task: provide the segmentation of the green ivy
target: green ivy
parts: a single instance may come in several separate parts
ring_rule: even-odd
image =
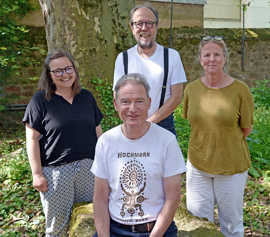
[[[253,95],[255,107],[254,120],[254,125],[252,133],[247,138],[248,143],[252,161],[252,166],[249,170],[249,174],[257,178],[261,176],[264,170],[270,170],[270,147],[265,144],[270,144],[270,110],[270,80],[264,80],[262,81],[257,81],[255,87],[251,88],[251,91]]]
[[[104,79],[104,80],[99,78],[95,78],[91,80],[91,83],[94,87],[96,92],[97,100],[100,102],[101,106],[101,110],[104,116],[104,117],[101,124],[102,126],[103,131],[106,131],[113,127],[114,127],[119,124],[120,124],[120,120],[114,108],[113,101],[113,96],[112,83],[109,81]]]
[[[183,108],[181,104],[175,111],[174,114],[175,129],[177,134],[177,139],[184,156],[185,160],[187,159],[188,150],[188,146],[190,133],[190,128],[188,120],[182,118],[182,112]]]
[[[29,1],[30,0],[7,0],[1,1],[0,16],[0,36],[1,34],[0,41],[0,75],[2,82],[6,79],[7,80],[12,74],[14,72],[19,69],[17,65],[18,60],[21,57],[22,53],[25,49],[22,44],[25,38],[25,35],[30,31],[24,26],[20,26],[15,23],[15,18],[20,18],[24,16],[28,12],[33,9]]]
[[[255,83],[255,87],[251,88],[251,91],[253,95],[254,99],[255,106],[256,108],[260,107],[264,106],[262,107],[270,108],[270,79],[268,80],[264,79],[266,80],[257,80]]]
[[[0,89],[0,111],[5,110],[5,105],[10,102],[8,101],[17,100],[10,95],[5,94],[4,86],[11,84],[15,84],[18,79],[20,79],[21,84],[23,79],[27,77],[27,83],[29,83],[29,76],[28,78],[29,71],[40,66],[40,60],[35,60],[33,56],[38,55],[38,57],[43,56],[46,52],[41,48],[36,46],[36,43],[33,39],[31,32],[33,28],[17,24],[17,21],[30,11],[35,9],[38,6],[32,6],[33,2],[32,0],[6,0],[1,2],[0,15]]]

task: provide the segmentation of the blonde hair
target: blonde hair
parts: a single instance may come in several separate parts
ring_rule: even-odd
[[[207,44],[210,42],[214,43],[220,47],[223,51],[225,58],[225,63],[223,68],[224,72],[226,72],[228,71],[229,59],[229,54],[227,46],[225,42],[221,37],[215,36],[206,36],[205,38],[204,36],[200,42],[198,52],[199,60],[201,56],[201,54],[202,48]]]

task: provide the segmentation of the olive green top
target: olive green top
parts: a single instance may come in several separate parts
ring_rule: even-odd
[[[183,117],[189,120],[191,129],[188,152],[188,158],[194,167],[202,171],[212,174],[230,175],[243,172],[250,167],[250,156],[247,143],[241,128],[251,128],[253,123],[253,113],[254,109],[253,98],[247,85],[239,80],[235,80],[232,84],[224,88],[216,89],[206,87],[199,79],[188,84],[185,90],[184,94]]]

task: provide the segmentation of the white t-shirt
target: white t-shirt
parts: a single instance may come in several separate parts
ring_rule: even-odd
[[[131,140],[124,136],[121,130],[121,125],[118,126],[104,133],[98,140],[96,148],[95,159],[91,169],[95,176],[107,180],[110,188],[109,201],[109,210],[111,218],[119,223],[128,224],[138,224],[156,220],[158,215],[164,204],[165,200],[165,195],[163,187],[163,178],[182,173],[186,171],[185,163],[180,149],[175,136],[170,132],[151,122],[150,130],[142,137],[135,140]]]
[[[153,55],[149,58],[144,58],[139,55],[136,45],[128,50],[128,73],[139,73],[143,74],[146,78],[150,86],[150,95],[152,102],[148,114],[149,117],[158,110],[160,102],[162,88],[164,76],[164,47],[158,44],[157,43],[157,47]],[[171,96],[171,86],[177,84],[187,82],[186,77],[179,53],[175,50],[170,48],[168,53],[169,57],[168,75],[167,82],[167,87],[165,95],[164,102]],[[123,53],[120,53],[117,57],[115,62],[114,77],[114,87],[116,83],[124,74]]]

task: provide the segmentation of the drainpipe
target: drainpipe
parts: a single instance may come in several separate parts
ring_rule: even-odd
[[[247,9],[250,5],[252,0],[242,0],[241,6],[242,6],[243,23],[242,30],[242,38],[241,49],[242,53],[241,62],[241,68],[244,73],[245,70],[244,66],[245,50],[245,37],[246,39],[245,30],[245,16],[246,18],[245,14]]]
[[[243,4],[242,8],[243,20],[242,35],[241,52],[242,50],[241,64],[241,68],[244,73],[245,70],[244,66],[245,50],[245,5]]]
[[[171,0],[171,11],[170,18],[171,16],[170,21],[170,30],[169,43],[169,47],[172,48],[173,42],[173,33],[172,28],[173,14],[173,0]]]

